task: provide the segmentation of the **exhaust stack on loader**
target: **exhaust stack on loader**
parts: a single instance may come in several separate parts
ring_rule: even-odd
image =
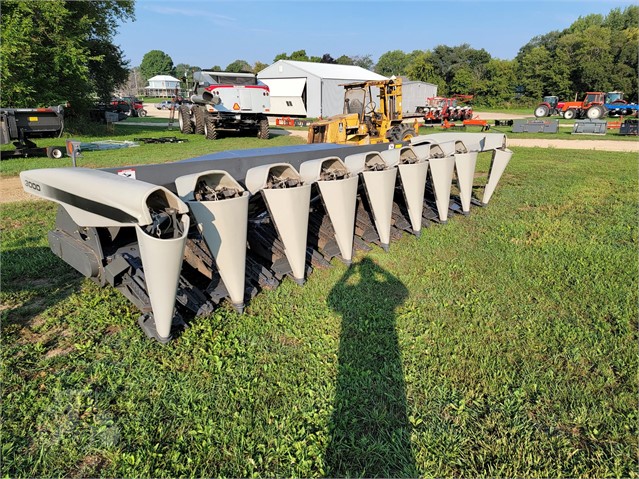
[[[24,191],[60,203],[55,229],[48,234],[49,244],[56,255],[98,284],[118,288],[143,314],[138,322],[148,336],[164,343],[172,337],[172,328],[188,317],[209,315],[225,298],[241,313],[246,301],[262,289],[276,287],[286,274],[302,285],[313,267],[326,267],[335,255],[350,265],[354,250],[368,251],[374,243],[388,251],[391,240],[400,238],[403,230],[419,236],[423,226],[448,221],[450,209],[467,213],[471,207],[488,204],[512,155],[502,134],[481,134],[451,133],[412,138],[410,145],[371,145],[359,146],[311,145],[221,153],[175,163],[122,168],[134,178],[118,177],[119,168],[106,171],[77,168],[61,168],[21,172]],[[477,153],[492,152],[492,160],[481,202],[472,196]],[[456,170],[461,206],[451,202],[451,187]]]

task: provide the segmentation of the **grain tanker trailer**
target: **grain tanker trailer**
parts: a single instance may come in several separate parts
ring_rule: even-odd
[[[193,73],[194,84],[190,93],[190,104],[183,104],[178,107],[178,120],[181,132],[187,134],[195,133],[204,134],[207,139],[216,140],[222,132],[238,132],[245,135],[255,136],[261,139],[269,139],[269,125],[266,115],[270,110],[270,93],[267,85],[258,83],[256,75],[247,73],[237,73],[206,71],[198,71]]]
[[[212,313],[222,303],[228,301],[239,313],[260,290],[275,288],[287,277],[302,285],[315,267],[328,267],[334,257],[350,265],[355,251],[369,251],[375,244],[388,251],[390,243],[405,234],[419,235],[423,227],[445,223],[454,213],[469,215],[472,206],[487,205],[512,154],[502,133],[447,133],[414,137],[410,142],[359,146],[328,144],[317,144],[223,152],[174,163],[93,170],[84,168],[60,168],[23,171],[20,175],[25,192],[59,203],[55,227],[47,236],[53,253],[101,286],[117,288],[142,312],[138,322],[147,336],[163,343],[169,341],[190,318]],[[472,195],[475,181],[477,155],[483,152],[491,155],[491,165],[481,199]]]

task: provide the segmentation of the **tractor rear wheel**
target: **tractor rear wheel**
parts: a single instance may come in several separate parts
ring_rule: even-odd
[[[563,115],[564,119],[570,120],[574,119],[577,115],[577,111],[575,109],[571,108],[567,110],[566,110]]]
[[[605,113],[605,111],[603,107],[598,105],[597,106],[593,106],[587,110],[586,114],[589,119],[598,119],[603,117]]]
[[[183,105],[179,107],[178,114],[178,120],[180,132],[184,134],[192,134],[194,131],[193,125],[191,121],[189,108]]]
[[[538,105],[534,112],[535,117],[539,118],[549,116],[549,110],[548,106],[544,105]]]
[[[211,117],[207,117],[204,122],[204,134],[207,140],[214,140],[218,138],[218,131],[216,128],[215,120]]]
[[[269,123],[267,118],[263,118],[259,120],[258,124],[257,137],[260,139],[269,139],[270,134],[269,129]]]
[[[398,126],[394,126],[387,132],[386,137],[391,141],[401,141],[401,139],[402,129]]]
[[[407,125],[406,125],[400,135],[400,141],[410,141],[410,139],[417,136],[415,129]]]
[[[202,107],[198,106],[193,106],[193,114],[195,122],[195,134],[205,134],[205,120],[206,116],[204,111]]]

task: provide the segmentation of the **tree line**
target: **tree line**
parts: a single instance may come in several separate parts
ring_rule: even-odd
[[[628,101],[638,101],[637,80],[639,49],[639,6],[632,5],[624,9],[613,9],[606,15],[593,14],[581,17],[568,28],[532,38],[511,61],[494,58],[485,50],[472,48],[469,44],[453,46],[439,45],[432,49],[407,52],[396,50],[384,52],[375,63],[370,55],[309,56],[305,50],[277,54],[272,62],[282,59],[360,66],[386,76],[405,76],[412,80],[437,84],[439,95],[473,94],[477,106],[530,105],[551,94],[567,100],[582,96],[587,91],[624,91]],[[160,74],[168,74],[187,80],[202,67],[183,63],[174,64],[170,56],[159,50],[152,50],[144,56],[139,67],[129,68],[121,50],[111,42],[119,22],[134,19],[134,0],[112,0],[101,2],[81,2],[58,0],[39,2],[3,0],[1,22],[3,37],[0,47],[0,79],[3,91],[2,105],[16,107],[43,106],[71,101],[76,106],[86,105],[98,98],[106,101],[115,90],[129,82],[129,90],[144,86],[150,77]],[[203,68],[219,71],[257,73],[269,65],[258,61],[253,64],[239,58],[223,68],[218,64]]]

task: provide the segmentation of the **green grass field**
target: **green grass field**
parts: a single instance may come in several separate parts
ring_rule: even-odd
[[[130,124],[115,124],[113,132],[108,132],[105,127],[94,126],[88,134],[80,135],[67,133],[64,138],[46,138],[37,140],[38,146],[64,146],[67,137],[87,143],[106,140],[133,141],[138,138],[178,137],[186,142],[182,143],[146,144],[139,142],[139,146],[114,150],[94,151],[84,151],[77,161],[78,166],[94,168],[161,163],[186,159],[221,151],[291,145],[305,143],[303,139],[288,135],[272,135],[267,141],[251,137],[240,137],[232,134],[215,141],[208,140],[202,135],[189,135],[181,134],[176,122],[171,129],[161,125],[157,126]],[[73,166],[71,158],[66,155],[57,161],[46,157],[22,158],[11,159],[0,163],[0,176],[16,176],[21,171],[30,169]],[[13,145],[3,145],[3,149],[13,149]],[[163,123],[169,121],[164,119]]]
[[[637,310],[638,296],[636,154],[514,148],[515,153],[489,206],[423,231],[421,238],[406,235],[385,253],[380,248],[358,256],[350,269],[335,260],[332,268],[314,271],[303,288],[287,280],[276,291],[263,291],[249,303],[242,317],[224,306],[210,317],[194,319],[185,333],[165,347],[147,340],[136,324],[138,313],[123,296],[83,278],[49,251],[46,236],[54,224],[56,207],[50,202],[32,201],[0,205],[2,220],[2,477],[347,477],[637,477]],[[213,142],[144,146],[128,150],[86,153],[83,163],[100,166],[183,158],[185,153],[246,143],[238,138]],[[477,170],[486,174],[490,157],[482,153]],[[267,143],[280,144],[291,138],[277,136]]]

